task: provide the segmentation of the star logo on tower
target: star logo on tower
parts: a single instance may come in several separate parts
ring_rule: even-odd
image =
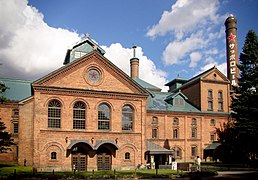
[[[228,40],[231,41],[235,41],[236,35],[233,35],[232,33],[228,36]]]

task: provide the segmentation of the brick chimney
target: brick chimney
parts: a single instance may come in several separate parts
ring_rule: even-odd
[[[136,50],[137,46],[133,46],[132,49],[133,47],[133,58],[130,59],[130,66],[131,74],[131,78],[138,78],[139,76],[139,60],[140,59],[136,58]]]
[[[226,19],[225,23],[226,41],[227,59],[227,76],[230,81],[231,85],[231,90],[233,86],[238,86],[238,84],[239,70],[237,66],[238,62],[238,51],[237,32],[237,21],[235,16],[231,15]]]

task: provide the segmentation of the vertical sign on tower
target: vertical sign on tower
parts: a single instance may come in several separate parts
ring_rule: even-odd
[[[230,81],[231,85],[231,90],[233,86],[238,86],[238,82],[239,70],[237,66],[238,62],[238,53],[237,34],[237,28],[236,26],[237,22],[236,18],[232,15],[228,17],[225,22],[226,31],[226,41],[227,59],[227,76]]]

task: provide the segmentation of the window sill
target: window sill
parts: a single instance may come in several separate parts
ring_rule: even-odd
[[[134,131],[132,130],[122,130],[123,133],[132,133]]]

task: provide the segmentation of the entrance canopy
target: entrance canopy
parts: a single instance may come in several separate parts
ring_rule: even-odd
[[[67,150],[72,150],[73,147],[77,144],[81,143],[86,145],[90,147],[91,150],[98,150],[99,147],[105,144],[109,144],[110,145],[116,150],[120,149],[119,148],[115,142],[114,140],[98,140],[97,139],[96,144],[94,147],[91,142],[90,144],[89,141],[90,140],[71,140],[71,141],[68,147],[67,146]]]
[[[163,154],[172,155],[175,153],[173,152],[175,151],[164,148],[157,144],[155,144],[149,141],[147,141],[147,149],[146,154],[154,155],[157,154]]]
[[[212,159],[210,160],[216,161],[218,157],[219,151],[219,146],[221,146],[221,143],[215,142],[213,142],[213,143],[207,146],[204,150],[204,159],[208,158],[209,157]]]
[[[221,145],[221,143],[215,142],[213,142],[213,143],[207,146],[204,150],[215,150],[217,147]]]
[[[105,144],[109,144],[110,145],[116,150],[120,149],[119,148],[116,143],[112,140],[98,140],[97,139],[96,144],[94,148],[96,150],[98,150],[99,147]]]
[[[89,140],[71,140],[71,142],[67,148],[69,150],[70,150],[74,147],[73,146],[79,143],[83,143],[91,147],[92,151],[94,148],[89,142]]]

